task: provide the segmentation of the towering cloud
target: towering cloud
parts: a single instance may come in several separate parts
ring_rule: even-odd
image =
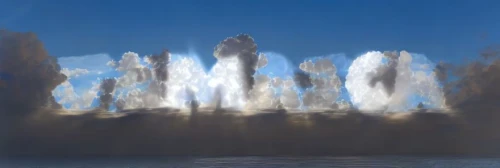
[[[437,73],[431,73],[418,69],[412,69],[413,65],[421,65],[418,61],[413,61],[412,55],[405,51],[402,51],[398,54],[394,52],[369,52],[357,58],[353,62],[349,68],[349,72],[346,78],[346,88],[350,95],[352,103],[362,110],[377,111],[381,110],[386,111],[404,111],[417,105],[410,105],[409,102],[412,97],[419,96],[429,100],[422,103],[425,105],[438,108],[442,108],[444,103],[444,96],[437,82]],[[388,61],[384,64],[384,58]],[[428,65],[424,61],[423,65]],[[385,89],[385,93],[380,91]]]
[[[52,95],[51,91],[68,78],[60,72],[61,68],[58,63],[56,58],[49,56],[42,43],[34,33],[22,33],[12,32],[5,30],[0,30],[0,73],[7,74],[12,77],[6,82],[4,91],[0,95],[0,106],[19,107],[37,107],[44,106],[61,107],[55,101]]]
[[[152,65],[156,81],[156,84],[159,90],[158,94],[160,98],[165,99],[166,97],[167,88],[166,83],[168,79],[168,70],[167,66],[169,63],[171,58],[170,57],[170,53],[168,50],[164,50],[158,55],[153,55],[148,57],[149,61]]]
[[[249,92],[253,87],[255,81],[253,77],[256,71],[258,61],[258,57],[256,53],[257,51],[257,46],[254,41],[254,40],[250,35],[244,34],[240,34],[235,37],[231,37],[224,40],[217,45],[214,50],[214,56],[219,59],[230,57],[236,57],[240,60],[241,72],[244,78],[244,92],[247,97]]]
[[[117,82],[116,79],[112,78],[108,78],[103,80],[100,87],[101,91],[100,102],[100,107],[104,109],[105,110],[109,110],[109,108],[113,100],[113,95],[112,95],[115,88],[116,82]]]

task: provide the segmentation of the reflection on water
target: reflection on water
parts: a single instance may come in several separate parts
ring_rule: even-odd
[[[262,167],[269,168],[276,168],[281,167],[285,168],[304,167],[308,168],[331,167],[381,167],[388,168],[392,167],[397,168],[401,167],[408,168],[429,168],[433,167],[468,168],[477,168],[500,167],[500,158],[474,158],[452,157],[392,157],[302,157],[298,158],[294,157],[231,157],[209,158],[160,158],[156,157],[98,158],[61,158],[57,159],[21,158],[2,159],[0,162],[0,167],[17,168],[114,168],[181,168],[185,167],[193,168],[204,167],[208,168],[217,167],[244,168]]]

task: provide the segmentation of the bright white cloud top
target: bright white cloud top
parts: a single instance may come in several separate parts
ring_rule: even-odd
[[[444,107],[444,97],[435,76],[430,67],[433,67],[432,63],[426,59],[422,55],[414,54],[419,59],[413,59],[412,54],[402,51],[397,59],[395,91],[392,95],[387,94],[382,84],[378,82],[373,88],[369,84],[369,73],[377,72],[377,68],[384,65],[384,54],[376,51],[371,51],[356,58],[350,67],[349,67],[345,85],[351,97],[351,102],[361,110],[370,111],[403,111],[415,107],[414,102],[410,100],[418,95],[421,99],[423,104],[431,107],[440,108]]]

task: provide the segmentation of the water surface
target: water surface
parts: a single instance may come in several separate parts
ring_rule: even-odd
[[[230,157],[208,158],[175,158],[143,157],[111,158],[60,158],[56,159],[24,158],[16,158],[2,159],[0,162],[0,168],[211,168],[220,167],[243,168],[296,168],[301,167],[312,168],[335,167],[345,167],[356,168],[369,167],[392,168],[430,168],[434,167],[439,168],[477,168],[500,167],[500,158],[478,158],[456,157],[400,157],[389,156],[385,157],[291,157]]]

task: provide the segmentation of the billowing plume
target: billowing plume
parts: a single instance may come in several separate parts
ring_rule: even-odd
[[[494,50],[496,48],[488,47],[481,55],[484,59],[489,59],[492,61],[475,61],[464,66],[451,66],[453,65],[443,63],[435,67],[435,71],[446,76],[452,76],[458,78],[458,80],[452,80],[443,77],[441,81],[444,86],[446,100],[446,104],[452,108],[473,107],[486,107],[489,105],[497,104],[497,102],[500,98],[500,90],[498,86],[500,86],[500,62],[498,49]]]
[[[2,89],[0,96],[0,107],[33,107],[48,106],[57,108],[62,107],[54,101],[51,91],[68,78],[60,72],[61,68],[58,63],[56,58],[49,56],[42,43],[34,33],[22,33],[12,32],[5,30],[0,30],[0,73],[11,76]]]
[[[105,110],[109,110],[109,108],[111,104],[113,101],[113,94],[117,80],[113,78],[109,78],[103,80],[100,87],[101,91],[100,102],[100,107]]]
[[[167,94],[167,88],[166,83],[168,79],[168,70],[167,66],[169,63],[171,58],[170,57],[170,53],[168,50],[164,50],[158,55],[153,55],[148,57],[149,61],[153,68],[154,73],[156,82],[156,86],[159,90],[158,94],[160,98],[165,99]]]
[[[214,56],[218,59],[230,57],[236,57],[240,60],[241,72],[244,78],[244,92],[247,97],[250,90],[252,89],[255,82],[253,76],[256,71],[258,61],[258,57],[256,53],[257,51],[257,46],[254,41],[254,40],[250,35],[244,34],[240,34],[235,37],[231,37],[224,40],[217,45],[214,50]]]

